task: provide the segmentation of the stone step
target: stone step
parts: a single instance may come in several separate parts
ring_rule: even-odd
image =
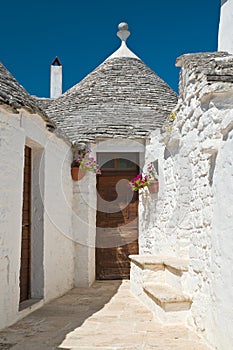
[[[154,271],[165,270],[166,267],[170,272],[178,274],[181,274],[188,271],[188,261],[189,260],[180,258],[167,256],[163,256],[143,255],[130,255],[129,257],[132,262],[143,270],[148,269]]]
[[[153,271],[164,270],[165,268],[163,261],[164,260],[160,258],[162,257],[158,257],[151,255],[129,255],[130,260],[136,265],[143,270],[148,269]]]
[[[173,257],[167,257],[165,258],[164,259],[164,263],[165,267],[169,269],[169,270],[173,270],[173,272],[181,272],[181,273],[189,271],[188,270],[188,266],[189,264],[188,259],[185,259]]]
[[[180,291],[172,287],[167,284],[163,284],[149,283],[150,282],[143,284],[143,289],[146,294],[158,305],[166,312],[180,311],[189,310],[191,306],[192,302],[191,298],[187,295]]]

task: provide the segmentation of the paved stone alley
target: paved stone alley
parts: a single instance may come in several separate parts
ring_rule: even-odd
[[[208,350],[209,348],[202,344],[198,337],[187,328],[180,326],[164,326],[154,320],[152,315],[131,293],[129,289],[129,281],[97,281],[91,288],[85,289],[75,288],[63,296],[47,304],[7,329],[0,332],[0,350],[57,350],[61,349],[78,350],[108,349],[115,350],[121,349],[130,350],[147,350],[151,349],[162,350]]]

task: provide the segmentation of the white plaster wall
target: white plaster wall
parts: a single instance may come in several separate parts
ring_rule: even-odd
[[[87,171],[84,177],[77,181],[73,181],[73,234],[75,246],[75,262],[74,285],[77,287],[90,287],[95,280],[96,271],[95,264],[96,231],[96,218],[97,202],[96,179],[96,175],[92,172]],[[89,144],[88,146],[92,151],[92,155],[95,159],[97,158],[96,151],[96,144]]]
[[[233,163],[232,156],[233,138],[232,125],[226,133],[225,124],[224,126],[225,132],[223,132],[225,140],[219,146],[214,177],[213,219],[213,228],[211,236],[211,241],[212,245],[211,254],[212,290],[211,303],[208,315],[208,321],[210,326],[207,328],[208,336],[217,347],[219,349],[232,349],[233,339],[232,329],[233,321],[233,304],[232,300],[233,290],[233,279],[232,266],[233,260],[232,256],[233,246],[232,232],[233,222]],[[227,120],[233,122],[233,109],[224,114],[224,125]]]
[[[44,297],[44,302],[61,294],[73,286],[73,276],[74,268],[72,239],[60,233],[66,226],[66,232],[72,233],[72,216],[70,208],[72,207],[72,183],[70,172],[71,153],[67,144],[62,140],[48,132],[45,128],[45,123],[40,116],[30,114],[23,110],[18,114],[14,114],[10,111],[1,107],[0,112],[0,152],[1,164],[0,179],[1,183],[0,192],[0,281],[0,328],[5,327],[25,315],[25,310],[18,313],[19,295],[19,281],[21,238],[23,183],[24,149],[25,143],[33,149],[33,181],[38,182],[39,176],[41,180],[41,189],[37,183],[33,191],[34,206],[38,203],[39,212],[33,208],[32,213],[34,222],[32,226],[32,234],[36,233],[36,227],[42,229],[45,248],[39,258],[37,253],[33,258],[33,263],[37,264],[39,277],[45,280],[37,286],[35,282],[32,292],[33,297]],[[32,249],[34,253],[41,248],[41,241],[37,241]],[[41,203],[41,192],[44,202],[45,214],[39,210],[44,207]],[[45,165],[45,169],[35,169],[40,163]],[[35,276],[31,276],[34,284]],[[34,275],[36,268],[33,264]],[[43,160],[43,148],[45,156]],[[61,177],[63,186],[61,188]]]
[[[96,174],[89,172],[87,172],[83,179],[73,182],[73,189],[74,193],[73,202],[73,231],[75,246],[75,267],[74,282],[76,287],[90,287],[95,280],[95,250],[96,228]]]
[[[70,168],[72,157],[70,149],[64,142],[53,135],[49,139],[46,145],[44,153],[45,161],[45,178],[44,182],[45,186],[44,203],[45,218],[44,219],[44,227],[45,233],[44,238],[45,254],[44,258],[45,274],[45,299],[48,300],[63,294],[73,287],[74,263],[74,245],[72,229],[72,205],[73,195],[72,182]]]
[[[161,184],[158,199],[154,199],[144,190],[141,195],[140,226],[141,235],[146,234],[141,249],[141,253],[187,256],[190,262],[189,270],[186,279],[182,281],[182,289],[194,297],[188,324],[193,327],[215,348],[219,350],[231,350],[233,341],[230,328],[233,323],[233,278],[232,271],[233,261],[232,246],[233,208],[232,204],[233,200],[232,191],[233,184],[232,151],[233,105],[231,97],[233,92],[231,84],[217,83],[208,85],[201,73],[193,80],[192,71],[186,71],[183,67],[180,84],[181,89],[177,115],[171,132],[167,131],[160,139],[164,152],[160,151],[160,169],[159,180]],[[151,145],[154,150],[154,157],[157,156],[157,142],[152,135]],[[146,160],[151,150],[147,148]]]
[[[219,26],[218,43],[218,50],[221,51],[226,51],[230,53],[233,53],[233,0],[228,0],[226,1],[222,1],[220,20]]]
[[[25,137],[23,132],[20,128],[19,120],[19,116],[8,113],[1,109],[0,112],[1,127],[0,132],[0,157],[1,161],[0,182],[0,246],[0,329],[16,320],[17,315],[19,295],[19,268],[21,236],[21,218],[22,198],[21,194],[23,183],[23,154],[24,150],[23,146]]]
[[[152,253],[154,246],[156,241],[160,239],[160,233],[156,229],[155,224],[158,212],[158,199],[161,193],[161,189],[163,186],[163,177],[160,171],[160,166],[161,164],[159,160],[159,181],[160,190],[158,194],[151,195],[147,189],[140,190],[139,197],[139,254],[145,254]],[[145,170],[149,163],[162,159],[163,157],[163,147],[159,141],[159,133],[160,132],[156,131],[151,134],[151,138],[147,140],[145,148]]]

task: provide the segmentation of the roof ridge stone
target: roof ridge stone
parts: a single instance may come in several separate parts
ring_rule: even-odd
[[[120,48],[119,48],[111,55],[105,60],[107,60],[115,58],[127,57],[139,59],[139,60],[141,59],[137,56],[127,47],[126,42],[127,39],[130,35],[130,33],[128,29],[128,24],[124,22],[121,22],[118,26],[119,31],[117,32],[117,36],[122,40]]]

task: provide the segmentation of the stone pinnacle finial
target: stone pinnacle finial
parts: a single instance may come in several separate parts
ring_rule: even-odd
[[[119,32],[118,30],[117,35],[122,41],[126,41],[130,34],[130,32],[128,30],[128,24],[124,22],[123,22],[119,24],[118,26]]]

